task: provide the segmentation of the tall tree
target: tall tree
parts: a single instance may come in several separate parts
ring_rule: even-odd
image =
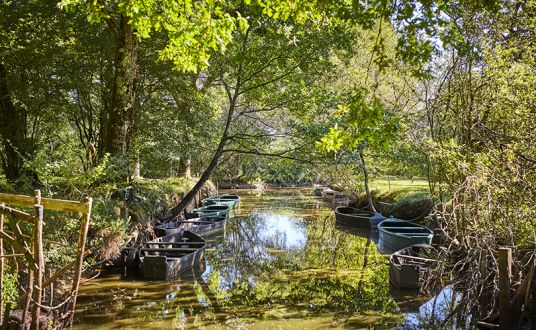
[[[36,171],[31,165],[38,148],[39,131],[42,126],[41,118],[57,115],[46,111],[51,105],[51,99],[57,98],[55,86],[58,76],[55,72],[55,61],[67,45],[65,41],[68,37],[69,29],[56,7],[54,1],[26,1],[22,2],[0,2],[0,118],[1,122],[0,129],[0,159],[4,173],[9,181],[13,183],[25,177],[30,178],[29,183],[35,184],[38,180]],[[60,33],[59,25],[66,26],[65,30]]]
[[[110,18],[106,18],[108,26],[112,33],[115,43],[114,73],[112,82],[109,93],[111,98],[105,122],[104,139],[104,144],[101,149],[105,153],[109,153],[113,155],[128,155],[130,151],[135,119],[137,113],[136,106],[137,85],[140,77],[139,60],[140,44],[133,27],[130,23],[131,18],[121,13],[116,21]]]
[[[215,56],[215,65],[207,71],[207,75],[216,77],[213,84],[221,88],[225,98],[222,103],[225,107],[222,118],[222,131],[216,148],[213,152],[211,159],[195,186],[172,211],[171,217],[177,216],[189,203],[213,173],[224,153],[241,153],[268,156],[290,157],[290,149],[273,153],[263,149],[259,142],[265,145],[276,138],[289,137],[288,127],[293,117],[292,112],[304,112],[303,106],[314,97],[308,88],[317,85],[319,81],[328,82],[325,78],[331,66],[328,59],[330,47],[335,47],[340,43],[341,31],[334,27],[324,26],[321,34],[315,24],[301,26],[296,24],[275,22],[265,19],[250,24],[246,32],[236,31],[235,40],[229,47],[225,54]],[[322,43],[326,49],[318,49],[318,43]]]
[[[22,177],[25,170],[25,163],[30,157],[29,145],[26,139],[27,133],[26,112],[20,107],[16,107],[13,102],[10,90],[9,90],[6,66],[2,60],[0,60],[0,124],[0,139],[3,151],[0,155],[0,158],[3,171],[9,182],[14,182]]]

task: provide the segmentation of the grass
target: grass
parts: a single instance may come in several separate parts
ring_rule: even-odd
[[[390,177],[389,178],[385,177],[380,178],[372,179],[370,185],[372,190],[376,190],[383,194],[387,194],[396,200],[403,199],[414,195],[427,196],[429,187],[428,185],[428,181],[420,178],[413,179]]]

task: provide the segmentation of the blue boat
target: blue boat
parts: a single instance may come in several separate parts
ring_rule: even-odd
[[[198,218],[205,217],[213,217],[222,216],[227,218],[229,216],[230,206],[226,205],[215,204],[194,209],[190,212],[186,212],[185,216],[187,220],[188,219]]]
[[[238,195],[232,194],[223,194],[221,195],[214,196],[204,199],[202,202],[204,206],[216,205],[220,204],[224,205],[228,205],[231,208],[236,208],[240,202],[240,198]]]
[[[383,253],[391,253],[419,243],[431,244],[434,235],[432,230],[426,227],[410,222],[394,218],[387,218],[378,225],[379,235],[379,250]]]
[[[379,223],[385,219],[385,217],[378,213],[373,213],[368,211],[346,206],[339,206],[335,208],[335,213],[336,221],[345,225],[358,227],[363,228],[376,228]]]
[[[175,221],[159,225],[154,228],[155,232],[158,237],[179,233],[186,230],[190,231],[193,233],[204,236],[209,236],[215,234],[224,230],[227,222],[227,217],[223,216],[219,216],[215,217],[206,217],[187,219],[188,220]]]

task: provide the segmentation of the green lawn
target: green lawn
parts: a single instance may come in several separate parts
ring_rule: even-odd
[[[411,195],[426,195],[428,192],[428,181],[424,179],[420,178],[410,179],[404,178],[390,177],[384,176],[380,178],[375,178],[371,179],[370,185],[372,190],[376,190],[383,194],[387,194],[391,196],[397,200],[407,197]]]

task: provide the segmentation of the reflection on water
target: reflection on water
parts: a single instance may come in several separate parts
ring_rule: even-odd
[[[312,190],[273,190],[263,192],[244,190],[237,193],[242,196],[241,213],[228,222],[225,233],[208,239],[205,263],[171,281],[146,281],[133,275],[110,274],[87,282],[81,287],[75,323],[76,328],[150,328],[161,329],[194,327],[271,329],[276,328],[349,328],[372,327],[393,328],[416,323],[411,320],[412,313],[407,320],[390,292],[388,276],[388,260],[377,251],[374,237],[336,226],[332,210],[318,198],[313,197]]]

